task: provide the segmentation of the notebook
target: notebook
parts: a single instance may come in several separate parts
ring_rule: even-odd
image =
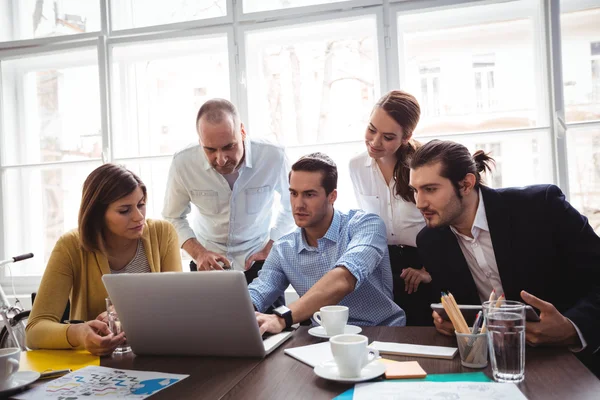
[[[456,354],[458,349],[454,347],[431,346],[425,345],[417,345],[401,343],[382,342],[374,341],[370,346],[375,349],[376,349],[382,354],[386,354],[421,357],[447,359],[453,359]]]

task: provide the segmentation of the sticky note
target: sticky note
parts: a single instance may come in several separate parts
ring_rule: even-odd
[[[411,379],[424,378],[428,375],[422,368],[418,362],[419,361],[410,361],[402,362],[381,358],[383,359],[378,360],[382,362],[386,365],[386,370],[385,375],[386,379]]]

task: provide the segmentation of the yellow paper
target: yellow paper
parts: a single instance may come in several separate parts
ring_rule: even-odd
[[[40,372],[52,370],[70,369],[75,370],[91,365],[100,366],[100,357],[91,355],[88,351],[83,350],[32,350],[21,353],[20,364],[19,371],[27,371],[27,370]]]

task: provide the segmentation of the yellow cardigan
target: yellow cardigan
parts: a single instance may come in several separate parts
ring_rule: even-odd
[[[95,319],[98,315],[106,310],[105,301],[107,294],[101,278],[105,274],[111,274],[107,257],[100,252],[88,252],[81,247],[77,230],[62,235],[54,247],[40,285],[26,328],[26,344],[31,349],[69,349],[73,348],[68,342],[66,333],[69,325],[60,323],[67,303],[67,297],[71,301],[70,318],[87,321]],[[170,223],[160,220],[147,220],[142,239],[151,272],[182,271],[182,266],[177,234],[174,227]]]

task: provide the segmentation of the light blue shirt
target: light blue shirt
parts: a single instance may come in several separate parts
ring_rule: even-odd
[[[282,294],[290,283],[299,295],[303,296],[309,289],[327,273],[338,266],[344,266],[357,280],[354,291],[346,296],[339,304],[349,307],[349,324],[368,326],[404,326],[406,322],[404,311],[393,301],[392,288],[392,276],[387,245],[387,240],[385,224],[379,216],[365,213],[361,210],[350,210],[347,214],[335,210],[332,222],[327,232],[318,242],[317,248],[308,245],[300,228],[294,232],[283,237],[275,243],[258,277],[249,286],[250,297],[257,310],[263,312]]]
[[[175,154],[170,168],[162,216],[174,225],[178,233],[180,246],[190,238],[195,238],[207,249],[223,255],[233,262],[233,268],[243,272],[246,259],[263,248],[270,239],[275,240],[295,229],[290,205],[288,175],[290,169],[283,147],[262,140],[246,139],[244,143],[245,149],[245,160],[238,170],[239,175],[231,187],[226,178],[212,167],[200,145],[191,146]],[[275,203],[277,196],[280,204]]]

